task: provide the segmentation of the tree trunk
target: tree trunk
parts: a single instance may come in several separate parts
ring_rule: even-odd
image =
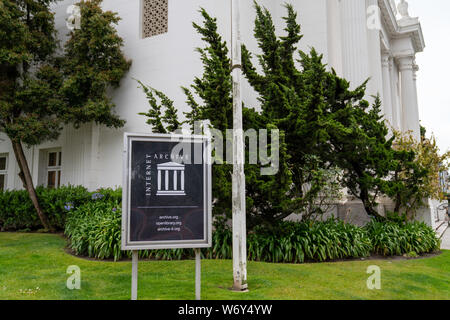
[[[36,210],[42,224],[44,228],[51,232],[55,232],[55,230],[50,224],[48,218],[42,210],[39,203],[36,191],[34,187],[31,175],[29,168],[23,149],[22,145],[20,141],[11,141],[16,159],[20,169],[19,176],[23,183],[24,187],[28,192],[30,198]]]
[[[363,189],[360,194],[360,198],[363,203],[365,209],[368,214],[369,215],[374,217],[378,220],[381,221],[385,221],[386,219],[387,218],[383,216],[378,213],[373,207],[369,200],[369,194],[368,190]]]
[[[396,197],[394,212],[398,214],[400,214],[401,202],[401,197],[399,192]]]

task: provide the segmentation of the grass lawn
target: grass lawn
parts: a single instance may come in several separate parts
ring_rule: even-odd
[[[232,262],[219,260],[202,260],[202,299],[399,299],[450,299],[450,251],[446,251],[442,254],[429,259],[380,261],[375,260],[301,265],[258,263],[252,261],[248,265],[249,293],[236,293],[228,290],[232,283]],[[0,300],[11,299],[129,299],[131,283],[131,262],[111,262],[91,261],[72,256],[64,251],[65,240],[56,235],[38,234],[0,233]],[[142,261],[139,265],[139,299],[194,299],[194,261],[176,261],[172,262],[150,261]],[[368,290],[366,286],[368,275],[366,271],[369,265],[377,265],[381,268],[382,290]],[[66,281],[69,276],[65,271],[69,265],[78,265],[81,270],[81,290],[70,290],[66,288]]]

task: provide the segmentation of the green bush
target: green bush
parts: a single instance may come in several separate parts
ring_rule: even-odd
[[[121,211],[119,202],[91,200],[91,201],[75,209],[69,213],[66,222],[65,233],[69,238],[69,247],[74,250],[77,255],[83,255],[100,259],[114,258],[116,261],[122,257],[121,244]]]
[[[7,190],[0,193],[0,229],[7,231],[14,231],[26,229],[33,230],[41,229],[42,225],[34,207],[28,195],[27,191],[23,190]],[[65,218],[66,220],[67,207],[77,207],[91,199],[91,194],[83,186],[64,186],[57,189],[51,189],[42,187],[38,187],[36,190],[42,210],[46,213],[52,226],[59,230],[64,230]]]
[[[440,242],[433,229],[424,223],[418,222],[403,223],[395,222],[386,222],[372,221],[365,227],[371,239],[373,247],[373,252],[384,256],[402,255],[414,253],[418,254],[429,253],[440,249]]]
[[[372,246],[366,232],[362,229],[339,221],[331,220],[326,222],[303,223],[285,222],[281,223],[277,232],[269,231],[262,228],[258,228],[248,235],[248,258],[255,261],[276,262],[288,262],[301,263],[307,260],[316,261],[362,257],[369,256]],[[121,216],[120,209],[113,211],[113,208],[117,208],[118,204],[99,202],[94,201],[77,209],[69,214],[66,225],[66,234],[69,238],[69,245],[77,254],[102,259],[112,258],[118,260],[125,256],[130,258],[131,252],[120,252],[121,234]],[[213,233],[213,248],[202,250],[202,257],[212,259],[232,259],[232,233],[230,228],[217,224]],[[177,260],[194,257],[193,249],[176,249],[174,250],[160,250],[140,251],[140,257],[162,260]]]
[[[338,220],[329,220],[324,222],[304,222],[300,223],[292,222],[282,222],[275,232],[269,232],[262,229],[256,229],[255,232],[248,235],[248,254],[250,260],[273,262],[287,262],[302,263],[306,261],[320,261],[364,257],[370,255],[371,248],[371,242],[366,232],[362,229],[356,226],[348,224]]]
[[[431,228],[422,223],[417,222],[405,224],[389,222],[372,222],[364,228],[359,227],[334,219],[323,222],[282,222],[270,231],[260,226],[247,235],[248,259],[254,261],[285,263],[302,263],[306,261],[316,261],[321,262],[331,260],[367,257],[372,253],[386,255],[405,255],[412,256],[433,251],[439,249],[439,241]],[[69,238],[71,247],[77,254],[102,259],[112,258],[118,260],[124,257],[130,257],[132,253],[120,251],[121,237],[121,214],[119,202],[95,200],[70,213],[66,225],[66,234]],[[202,250],[202,257],[212,259],[232,259],[232,230],[223,224],[215,225],[212,248]],[[140,257],[161,260],[179,260],[194,257],[194,251],[190,249],[176,249],[174,250],[152,250],[139,252]]]

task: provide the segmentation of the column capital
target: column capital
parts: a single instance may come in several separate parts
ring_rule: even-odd
[[[390,71],[392,71],[394,67],[394,57],[391,56],[389,59],[389,67]]]
[[[412,71],[414,70],[415,60],[414,56],[400,56],[402,57],[397,57],[397,59],[399,66],[399,70],[402,71]]]
[[[382,67],[387,68],[390,66],[390,61],[391,57],[389,52],[384,51],[384,52],[381,53],[381,57]]]
[[[413,65],[413,80],[416,81],[417,79],[417,73],[419,70],[420,69],[418,65],[414,62]]]

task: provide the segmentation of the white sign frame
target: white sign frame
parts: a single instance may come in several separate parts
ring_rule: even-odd
[[[122,234],[121,249],[134,251],[139,250],[168,249],[184,249],[191,248],[196,249],[212,247],[212,189],[211,166],[211,136],[178,134],[159,134],[153,133],[149,134],[135,133],[124,133],[123,166],[122,210]],[[202,143],[204,147],[203,160],[203,170],[204,188],[203,192],[204,210],[204,240],[198,240],[155,241],[131,241],[129,229],[130,213],[131,179],[130,175],[131,165],[131,147],[133,141],[164,142]]]

